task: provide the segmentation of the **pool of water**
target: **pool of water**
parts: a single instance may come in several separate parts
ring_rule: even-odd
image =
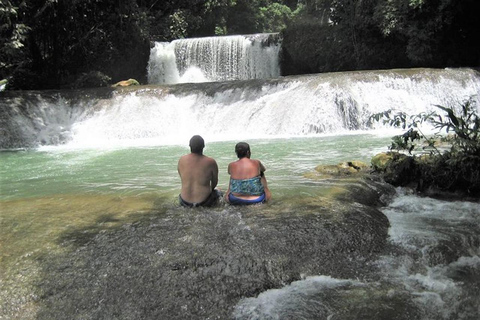
[[[0,152],[0,247],[0,318],[19,318],[36,319],[39,300],[35,288],[41,279],[42,257],[61,253],[68,249],[68,241],[81,241],[82,234],[76,234],[76,239],[65,235],[80,229],[88,236],[133,223],[152,214],[176,208],[180,182],[176,167],[179,156],[189,152],[186,145],[113,147],[98,149],[67,146],[42,147],[37,149]],[[380,291],[392,295],[386,300],[407,296],[411,304],[400,303],[386,304],[384,311],[392,306],[399,309],[408,306],[420,308],[425,315],[422,319],[472,319],[480,314],[474,302],[478,301],[479,249],[480,211],[478,203],[460,202],[453,204],[403,193],[384,212],[391,222],[390,241],[396,250],[377,261],[381,281],[363,282],[357,279],[336,279],[320,274],[239,302],[232,317],[240,319],[287,319],[289,315],[312,319],[321,314],[330,319],[343,315],[352,320],[358,309],[351,300],[354,295],[361,306],[366,307],[372,299],[385,299],[377,296]],[[368,163],[373,155],[386,149],[391,139],[384,135],[356,133],[349,135],[261,140],[249,140],[253,157],[261,160],[267,168],[266,175],[273,197],[272,206],[267,210],[280,212],[285,206],[294,205],[303,198],[311,198],[317,196],[325,183],[306,179],[303,174],[313,170],[318,164],[335,164],[342,161],[359,160]],[[228,181],[227,164],[235,159],[234,146],[237,141],[206,142],[205,154],[216,159],[219,166],[219,188],[226,190]],[[451,248],[445,251],[435,249],[444,246]],[[445,257],[445,252],[451,252],[450,257]],[[340,300],[347,304],[339,307]],[[405,315],[398,319],[411,319]]]

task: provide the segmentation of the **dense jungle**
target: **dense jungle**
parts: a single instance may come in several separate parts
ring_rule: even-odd
[[[478,38],[480,27],[477,16],[480,11],[480,2],[473,0],[286,0],[279,1],[263,0],[144,0],[129,1],[88,0],[3,0],[0,5],[0,79],[8,90],[76,88],[105,86],[127,78],[134,78],[145,84],[149,50],[151,41],[170,41],[175,39],[222,35],[280,32],[283,38],[281,65],[282,75],[287,75],[339,71],[420,67],[478,67],[480,63],[480,49]]]

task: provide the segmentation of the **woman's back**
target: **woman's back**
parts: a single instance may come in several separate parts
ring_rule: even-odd
[[[255,177],[261,175],[261,166],[259,161],[250,159],[245,157],[229,164],[228,168],[228,172],[232,179],[247,179]]]

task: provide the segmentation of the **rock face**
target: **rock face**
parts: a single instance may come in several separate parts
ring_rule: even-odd
[[[147,214],[144,219],[116,230],[89,234],[89,228],[66,234],[63,240],[70,245],[64,253],[54,256],[45,257],[38,294],[40,307],[37,319],[59,319],[81,314],[78,318],[93,319],[230,319],[235,306],[243,297],[253,297],[269,289],[281,287],[310,275],[324,275],[339,278],[369,278],[369,263],[386,245],[389,222],[376,207],[391,190],[388,186],[369,178],[353,177],[349,174],[339,178],[332,178],[319,185],[319,196],[277,200],[266,205],[245,207],[223,206],[216,208],[185,209],[162,204],[157,211]]]
[[[400,186],[412,188],[416,191],[426,195],[448,199],[460,198],[461,199],[470,199],[476,201],[480,198],[480,186],[479,179],[480,167],[476,158],[471,162],[448,158],[448,154],[441,157],[434,155],[410,156],[396,152],[379,153],[371,159],[373,171],[381,175],[386,182],[395,186]]]

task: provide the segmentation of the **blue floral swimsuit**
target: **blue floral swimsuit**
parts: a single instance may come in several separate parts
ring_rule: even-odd
[[[230,192],[228,196],[230,204],[250,204],[261,203],[266,200],[264,188],[261,182],[261,176],[257,176],[252,178],[246,179],[230,179]],[[232,193],[249,196],[260,196],[256,199],[242,199],[234,196]]]

